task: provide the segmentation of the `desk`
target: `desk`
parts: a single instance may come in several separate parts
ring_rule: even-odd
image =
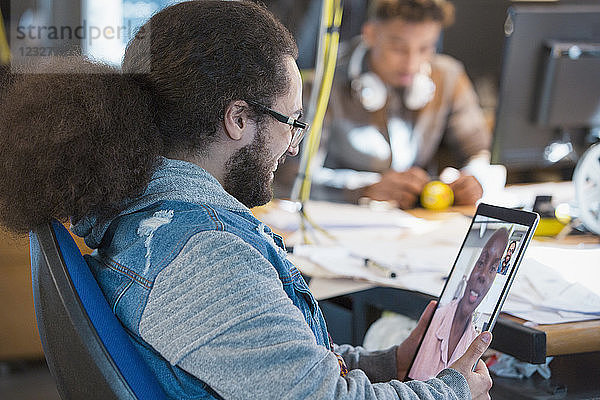
[[[335,341],[361,345],[365,332],[371,323],[375,321],[384,310],[395,311],[415,318],[419,316],[421,311],[432,297],[418,292],[384,287],[377,287],[372,284],[345,279],[325,280],[316,277],[311,283],[311,289],[322,305],[325,314],[330,314],[329,321],[340,320],[345,322],[332,324],[332,335]],[[550,325],[529,326],[522,320],[502,313],[494,330],[494,340],[492,347],[526,362],[535,363],[544,363],[547,356],[553,356],[577,353],[600,351],[600,320]],[[415,216],[427,219],[445,219],[454,214],[472,215],[475,207],[456,207],[451,209],[449,213],[437,213],[422,209],[417,209],[409,212]],[[561,243],[565,244],[583,240],[593,243],[599,243],[598,237],[584,237],[579,236],[564,238]],[[298,264],[306,275],[311,275],[311,270],[305,261]]]
[[[505,340],[493,338],[497,343],[492,343],[492,347],[526,361],[534,363],[539,362],[544,362],[545,357],[579,353],[600,351],[600,319],[588,321],[547,325],[538,325],[534,328],[523,326],[524,320],[502,313],[495,329],[496,336],[509,339]],[[600,237],[591,235],[584,235],[580,236],[567,236],[557,241],[553,238],[534,238],[536,240],[558,244],[600,243]],[[508,347],[515,346],[509,334],[516,330],[530,339],[523,344],[527,344],[519,351],[510,351]],[[432,218],[443,218],[445,216],[422,209],[417,209],[409,212],[416,216],[427,219]],[[449,211],[459,212],[468,215],[474,215],[474,207],[455,207]]]
[[[550,325],[526,326],[523,321],[507,314],[501,314],[494,330],[494,336],[491,347],[526,362],[535,363],[544,363],[547,356],[556,356],[551,364],[552,378],[546,381],[538,375],[524,380],[494,377],[494,385],[490,393],[493,399],[557,399],[572,398],[599,399],[600,383],[597,379],[600,373],[600,320],[596,320]],[[334,341],[359,345],[363,343],[365,334],[370,325],[378,319],[385,309],[417,319],[426,305],[434,297],[418,292],[374,285],[368,282],[334,278],[314,278],[309,283],[312,291],[317,297]],[[417,209],[410,212],[417,217],[429,219],[446,219],[448,215]],[[575,244],[582,240],[591,243],[599,243],[598,237],[569,236],[561,240],[560,244]],[[461,207],[450,210],[466,215],[472,215],[474,207]],[[556,243],[555,239],[543,238],[541,240]]]

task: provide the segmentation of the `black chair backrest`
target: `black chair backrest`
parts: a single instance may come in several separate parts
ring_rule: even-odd
[[[62,224],[54,221],[34,230],[30,235],[33,292],[38,327],[49,369],[55,380],[59,393],[63,399],[162,399],[166,396],[110,308],[72,238]]]

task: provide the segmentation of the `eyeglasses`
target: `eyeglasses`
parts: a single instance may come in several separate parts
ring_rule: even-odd
[[[259,103],[249,100],[245,100],[249,103],[257,107],[274,118],[278,121],[289,125],[292,132],[292,138],[290,144],[291,147],[297,147],[302,140],[305,134],[309,127],[308,123],[300,121],[289,116],[282,114],[263,105]]]

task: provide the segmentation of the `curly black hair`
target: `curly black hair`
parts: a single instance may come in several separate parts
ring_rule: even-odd
[[[127,48],[121,71],[78,57],[60,59],[13,77],[10,86],[3,91],[0,103],[0,223],[16,233],[24,233],[52,218],[77,220],[91,212],[103,217],[113,216],[121,210],[126,200],[140,195],[147,185],[160,155],[178,158],[204,154],[220,127],[226,107],[235,99],[252,100],[269,106],[290,88],[284,62],[286,56],[298,57],[296,45],[289,31],[265,8],[249,1],[198,0],[173,5],[156,14],[143,26]]]
[[[71,217],[77,219],[90,212],[109,214],[117,212],[124,198],[141,192],[149,179],[162,146],[150,106],[151,94],[111,67],[92,63],[82,57],[55,60],[13,78],[13,83],[2,96],[0,122],[0,222],[14,232],[23,233],[53,217],[62,220]],[[53,74],[39,73],[49,69],[62,72]]]
[[[399,18],[409,22],[418,23],[426,21],[435,21],[439,22],[445,27],[452,25],[454,21],[455,13],[454,5],[448,0],[372,0],[368,10],[368,20],[387,21],[392,19]]]
[[[276,98],[286,93],[289,87],[289,78],[283,62],[284,55],[297,59],[297,47],[291,33],[266,9],[252,2],[207,0],[186,2],[172,6],[153,16],[128,45],[123,62],[123,70],[138,77],[152,87],[158,106],[158,124],[164,140],[170,150],[179,153],[202,153],[215,135],[226,108],[231,101],[239,99],[250,100],[269,106],[273,105]],[[265,115],[256,113],[256,119],[261,119]]]

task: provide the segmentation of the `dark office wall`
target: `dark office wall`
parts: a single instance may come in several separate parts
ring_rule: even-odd
[[[6,22],[7,21],[9,17],[9,12],[11,0],[0,0],[0,8],[5,21],[3,22]]]
[[[456,11],[456,17],[455,24],[445,30],[443,38],[443,52],[461,60],[464,64],[468,74],[477,86],[479,81],[483,79],[489,80],[497,86],[501,72],[502,54],[504,39],[503,27],[507,9],[511,2],[507,0],[454,0]]]
[[[456,9],[456,19],[455,24],[444,31],[442,48],[444,53],[451,55],[463,62],[468,74],[475,84],[477,89],[481,89],[482,80],[492,85],[497,92],[501,72],[504,42],[504,27],[507,11],[511,4],[518,4],[529,3],[525,1],[493,0],[452,0]],[[598,4],[598,0],[568,0],[550,1],[529,2],[533,4],[545,4]]]
[[[320,13],[322,4],[322,0],[268,0],[264,2],[267,6],[282,22],[292,33],[298,42],[299,52],[298,64],[301,69],[314,67],[315,58],[318,42],[318,33],[320,21]],[[367,6],[367,0],[345,0],[344,2],[342,23],[340,29],[340,38],[342,41],[350,38],[360,33],[362,24],[365,17]]]

